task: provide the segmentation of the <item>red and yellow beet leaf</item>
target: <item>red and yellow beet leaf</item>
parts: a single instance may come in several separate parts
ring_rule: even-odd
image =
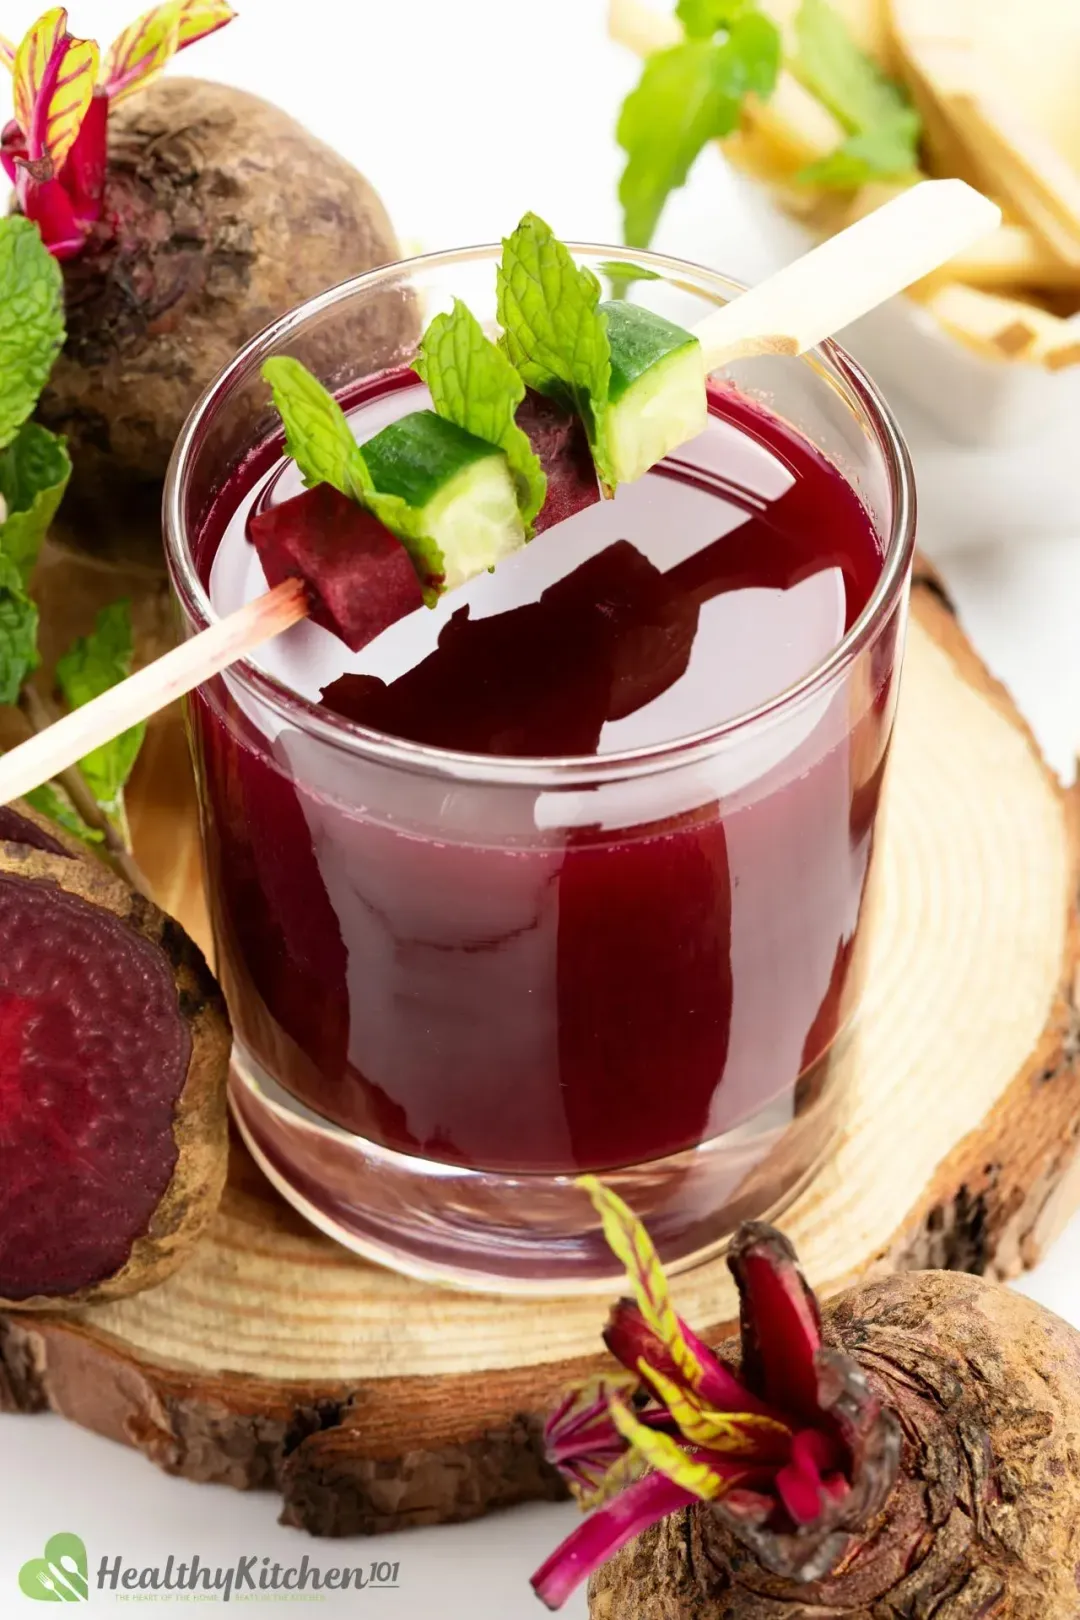
[[[643,1359],[638,1363],[642,1378],[650,1384],[688,1442],[717,1451],[768,1462],[786,1457],[790,1449],[791,1431],[784,1423],[757,1413],[724,1412],[711,1408],[691,1390],[687,1390]]]
[[[671,1437],[640,1422],[620,1398],[614,1396],[609,1403],[610,1413],[617,1429],[640,1459],[680,1488],[705,1501],[716,1500],[745,1475],[745,1470],[734,1471],[705,1461],[690,1454]]]
[[[178,49],[182,49],[216,31],[234,19],[236,13],[226,0],[184,0],[181,9]]]
[[[46,12],[28,31],[16,51],[13,71],[15,115],[24,135],[29,163],[38,166],[33,178],[45,181],[59,170],[75,140],[89,106],[97,76],[99,56],[95,42],[75,38],[67,32],[67,11],[61,6]]]
[[[9,71],[13,71],[16,52],[14,44],[4,36],[0,34],[0,66],[6,67]]]
[[[601,1219],[605,1238],[614,1255],[624,1266],[644,1321],[663,1342],[681,1375],[694,1387],[700,1382],[704,1369],[685,1337],[671,1301],[660,1259],[644,1226],[619,1196],[593,1176],[582,1176],[578,1183],[589,1195]]]
[[[158,76],[178,48],[182,0],[169,0],[143,14],[114,40],[105,57],[102,68],[102,85],[110,100],[118,101],[143,88]]]
[[[217,30],[233,19],[235,13],[226,0],[166,0],[143,14],[117,37],[110,47],[103,64],[102,85],[110,100],[118,101],[143,88],[157,77],[174,54]]]

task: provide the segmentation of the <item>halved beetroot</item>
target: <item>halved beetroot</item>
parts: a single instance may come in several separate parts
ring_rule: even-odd
[[[300,577],[307,587],[311,620],[337,635],[352,651],[359,651],[386,628],[423,605],[423,593],[415,569],[404,546],[372,514],[327,484],[320,484],[295,497],[252,515],[246,530],[259,555],[268,584],[273,587],[290,578]]]
[[[548,483],[545,503],[535,521],[535,532],[539,534],[599,501],[601,497],[596,471],[585,428],[581,418],[530,388],[516,413],[516,424],[526,433],[547,477]]]
[[[99,864],[9,842],[0,845],[0,1260],[0,1306],[34,1309],[74,1306],[135,1292],[160,1281],[177,1266],[210,1220],[223,1190],[227,1145],[225,1091],[231,1037],[223,999],[199,951],[179,926]]]

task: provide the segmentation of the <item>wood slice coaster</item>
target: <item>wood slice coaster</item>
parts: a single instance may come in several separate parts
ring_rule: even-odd
[[[905,1266],[952,1266],[1008,1277],[1036,1259],[1080,1199],[1076,1147],[1080,1116],[1080,1033],[1073,990],[1078,951],[1076,806],[1045,767],[1027,727],[967,644],[936,581],[924,571],[917,584],[883,835],[883,877],[867,999],[853,1056],[856,1105],[837,1154],[783,1221],[819,1291],[832,1292],[859,1276]],[[287,1522],[327,1535],[470,1517],[493,1507],[560,1493],[539,1452],[539,1420],[564,1382],[595,1364],[605,1302],[502,1300],[436,1291],[363,1263],[304,1225],[276,1196],[239,1149],[224,1205],[212,1232],[179,1275],[142,1296],[68,1317],[0,1317],[0,1408],[53,1411],[138,1448],[162,1468],[189,1478],[279,1489]],[[675,1290],[682,1313],[715,1338],[731,1324],[735,1295],[719,1261],[680,1279]],[[148,799],[135,815],[158,870],[168,865],[168,816]],[[165,890],[165,899],[198,920],[199,894]],[[174,845],[193,861],[188,823],[174,828]]]

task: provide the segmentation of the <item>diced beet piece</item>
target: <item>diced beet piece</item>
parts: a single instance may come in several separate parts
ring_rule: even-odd
[[[584,424],[578,416],[530,388],[516,413],[516,423],[527,435],[548,479],[547,494],[544,505],[535,521],[535,532],[539,534],[601,500],[599,484]]]
[[[246,532],[259,555],[268,583],[272,588],[289,578],[302,578],[308,590],[311,620],[334,633],[355,653],[391,625],[423,605],[423,593],[405,546],[368,512],[327,484],[320,484],[291,499],[251,515]]]
[[[10,842],[0,845],[0,1166],[0,1307],[74,1306],[139,1290],[160,1281],[179,1264],[213,1215],[224,1184],[227,1153],[226,1091],[230,1038],[223,999],[197,949],[178,926],[98,862],[68,858]]]

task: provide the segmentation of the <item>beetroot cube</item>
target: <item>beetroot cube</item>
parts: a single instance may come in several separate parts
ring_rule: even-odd
[[[526,434],[548,478],[547,498],[535,521],[535,532],[539,534],[599,501],[600,492],[593,459],[584,425],[580,417],[530,388],[515,415],[517,424]]]
[[[355,653],[391,625],[423,605],[423,593],[405,546],[366,510],[325,483],[250,517],[246,534],[257,550],[270,587],[299,576],[307,587],[311,620],[338,636]]]

